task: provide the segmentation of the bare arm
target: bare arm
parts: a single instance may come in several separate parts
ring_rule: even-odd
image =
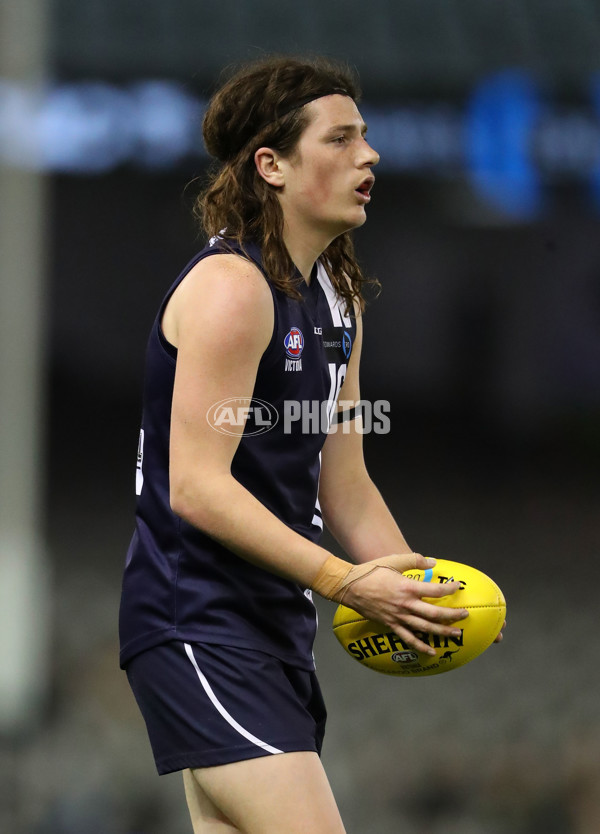
[[[363,436],[358,430],[362,421],[360,416],[349,423],[340,423],[328,437],[322,452],[322,465],[319,497],[324,519],[330,531],[354,562],[361,563],[394,553],[408,553],[412,552],[380,493],[370,477],[366,468],[363,451]],[[362,319],[357,319],[357,336],[345,380],[340,393],[339,402],[354,403],[360,401],[359,367],[362,344]]]
[[[234,436],[217,432],[208,423],[206,415],[212,404],[229,397],[252,397],[259,360],[270,340],[273,328],[273,306],[271,294],[262,275],[251,263],[235,255],[216,255],[201,261],[181,283],[167,306],[163,320],[165,334],[178,350],[171,419],[170,475],[171,505],[176,513],[220,542],[236,554],[264,568],[308,587],[328,555],[327,551],[289,529],[232,476],[231,465],[242,434]]]
[[[380,493],[368,474],[364,460],[362,435],[357,429],[358,421],[362,418],[358,417],[349,424],[341,424],[328,436],[323,450],[319,497],[325,523],[352,560],[359,563],[366,563],[393,554],[413,554]],[[465,612],[433,605],[422,601],[420,584],[388,571],[376,571],[349,586],[343,602],[369,617],[390,625],[401,636],[410,641],[413,630],[434,631],[445,634],[457,633],[449,624],[466,616]],[[348,369],[348,373],[338,401],[352,404],[360,401],[359,367],[362,342],[362,323],[357,319],[357,337]],[[454,584],[445,588],[448,595],[457,590],[458,586]],[[414,558],[423,559],[416,553]],[[422,643],[418,648],[424,650]]]

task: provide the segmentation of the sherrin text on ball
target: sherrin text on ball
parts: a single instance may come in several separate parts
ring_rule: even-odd
[[[439,559],[432,569],[411,569],[403,574],[409,578],[428,583],[440,583],[459,582],[460,588],[455,594],[440,598],[422,598],[432,604],[469,610],[469,617],[458,624],[461,634],[455,637],[418,632],[418,637],[437,651],[434,657],[415,650],[383,624],[365,619],[362,615],[347,606],[339,605],[334,615],[333,632],[346,651],[363,666],[385,674],[407,677],[421,677],[443,673],[464,665],[483,653],[494,641],[502,629],[506,613],[506,603],[502,591],[492,579],[476,568],[456,562]]]

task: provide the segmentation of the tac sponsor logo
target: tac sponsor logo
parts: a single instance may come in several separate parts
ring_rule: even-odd
[[[451,576],[444,576],[440,574],[437,578],[437,582],[440,584],[445,584],[454,582],[458,582],[460,587],[459,588],[461,591],[467,587],[467,582],[457,577]],[[422,578],[419,573],[413,574],[407,572],[405,575],[408,578],[414,579],[418,581]],[[426,577],[425,581],[429,581]]]
[[[239,436],[243,432],[244,436],[254,436],[266,433],[275,427],[279,420],[279,415],[275,407],[266,401],[257,398],[239,397],[221,400],[210,407],[206,415],[207,421],[212,428],[224,434]]]

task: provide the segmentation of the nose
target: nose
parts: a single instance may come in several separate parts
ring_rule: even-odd
[[[380,156],[377,151],[373,149],[364,136],[362,140],[361,159],[361,165],[364,166],[371,167],[378,164],[380,160]]]

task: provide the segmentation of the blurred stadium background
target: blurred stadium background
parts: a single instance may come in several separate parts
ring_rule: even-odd
[[[145,732],[117,659],[116,627],[121,568],[132,524],[133,487],[144,341],[163,291],[201,243],[190,214],[195,182],[207,166],[199,132],[203,107],[224,65],[271,51],[326,53],[350,61],[360,72],[371,142],[383,155],[368,222],[355,238],[365,266],[384,286],[366,314],[363,396],[392,401],[392,433],[366,437],[368,463],[415,550],[477,565],[498,580],[508,598],[509,628],[504,643],[455,675],[409,682],[369,674],[341,653],[329,630],[333,606],[320,603],[321,628],[316,654],[330,715],[325,762],[350,834],[593,834],[600,832],[600,742],[597,597],[600,503],[600,1],[594,0],[308,0],[296,5],[266,0],[0,0],[0,781],[0,830],[14,834],[183,834],[190,831],[179,776],[156,777]]]

